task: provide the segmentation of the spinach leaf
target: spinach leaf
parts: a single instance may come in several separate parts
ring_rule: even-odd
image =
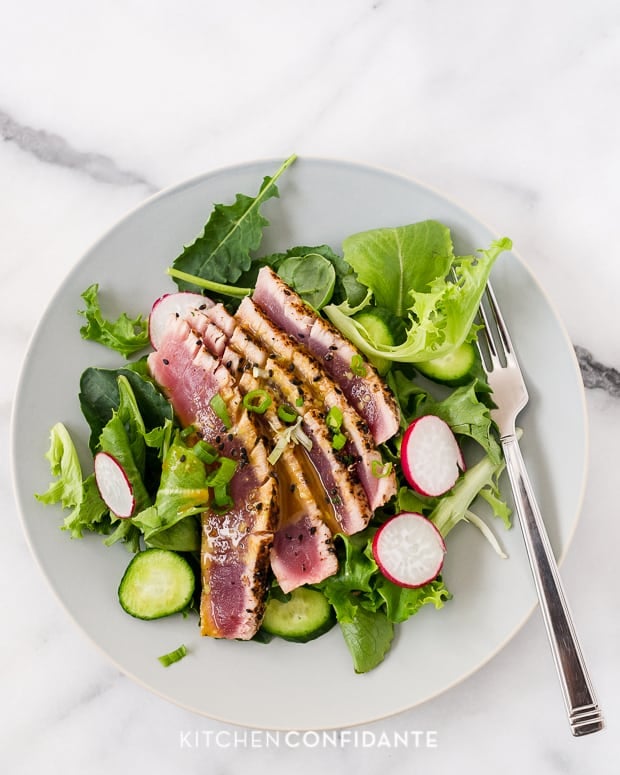
[[[335,270],[329,261],[317,253],[309,253],[302,256],[293,256],[286,258],[278,268],[278,275],[290,286],[311,306],[318,311],[331,299],[335,284]]]
[[[124,312],[114,321],[105,319],[101,311],[98,298],[98,284],[93,284],[82,293],[81,298],[86,302],[86,309],[78,312],[87,319],[87,324],[80,328],[80,333],[83,339],[97,342],[124,355],[126,358],[135,353],[145,348],[149,342],[147,321],[140,315],[132,319]]]
[[[273,177],[265,177],[259,191],[255,197],[237,193],[235,202],[227,205],[216,204],[202,234],[177,257],[173,264],[173,269],[222,284],[236,283],[243,272],[250,268],[252,252],[258,249],[262,239],[263,230],[269,223],[260,213],[260,207],[266,200],[279,195],[275,182],[286,169],[292,164],[296,157],[291,155],[282,165]],[[180,290],[195,288],[192,283],[177,277],[175,280]]]
[[[173,411],[170,404],[146,375],[145,358],[124,368],[116,369],[87,368],[81,376],[79,399],[83,414],[91,429],[89,444],[92,453],[96,453],[101,432],[119,406],[120,399],[118,385],[118,377],[122,376],[129,381],[147,432],[164,425],[167,420],[173,420]]]

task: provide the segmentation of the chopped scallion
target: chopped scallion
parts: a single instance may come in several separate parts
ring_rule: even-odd
[[[290,405],[286,404],[281,404],[278,408],[277,412],[279,419],[286,423],[292,423],[296,421],[298,414]]]
[[[339,431],[341,427],[343,420],[343,414],[341,410],[336,406],[332,406],[329,410],[326,416],[326,424],[329,429],[333,431]]]
[[[187,649],[185,645],[181,645],[181,646],[167,654],[158,657],[158,661],[165,667],[167,667],[174,663],[179,661],[187,655]]]
[[[347,441],[347,437],[342,433],[339,432],[333,435],[332,442],[332,446],[336,451],[341,450],[345,446]]]
[[[371,464],[371,471],[372,475],[376,478],[383,478],[387,476],[391,473],[392,469],[392,462],[382,463],[377,460],[373,460]]]
[[[356,376],[361,377],[366,376],[367,371],[366,366],[364,360],[361,355],[355,353],[352,358],[350,366],[352,373]]]
[[[205,464],[211,464],[217,461],[220,456],[218,451],[214,446],[203,440],[201,440],[196,443],[192,449],[193,453]]]
[[[218,418],[222,423],[226,429],[230,429],[232,426],[232,422],[227,410],[225,403],[222,397],[218,392],[212,398],[210,402],[210,406]]]
[[[243,406],[250,411],[260,414],[263,414],[272,403],[272,399],[265,389],[256,389],[248,392],[243,399]]]
[[[302,407],[304,403],[304,401],[302,397],[301,396],[297,398],[295,402],[296,407]]]
[[[221,485],[226,485],[232,480],[237,468],[237,462],[231,458],[225,457],[220,457],[218,460],[218,468],[209,475],[206,480],[207,486],[215,488]]]

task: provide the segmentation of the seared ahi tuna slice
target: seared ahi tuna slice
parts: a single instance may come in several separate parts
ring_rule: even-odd
[[[361,355],[357,349],[329,322],[320,317],[269,267],[263,267],[259,272],[256,286],[252,299],[268,318],[311,352],[342,389],[347,398],[367,423],[376,443],[383,443],[395,434],[399,427],[399,411],[393,396],[373,367],[363,359],[364,376],[359,375],[352,370],[352,366]]]
[[[298,451],[290,447],[285,449],[275,466],[280,520],[270,553],[271,567],[281,588],[286,592],[304,584],[317,583],[334,574],[338,566],[333,544],[332,533],[323,519],[323,514],[329,512],[329,505],[325,504],[320,508],[308,482],[308,476],[303,469],[303,459],[298,458]],[[206,335],[213,324],[203,321],[199,327],[205,345],[212,353],[220,356],[230,372],[238,378],[238,385],[242,395],[259,388],[261,384],[251,371],[243,368],[246,358],[227,345],[221,353],[219,344],[221,337]],[[286,427],[278,416],[276,408],[273,404],[256,420],[263,421],[263,430],[274,446],[279,434],[285,431]],[[251,344],[249,339],[245,343],[245,353],[263,358],[260,348],[248,352]]]
[[[397,487],[395,474],[391,472],[385,476],[377,477],[373,469],[383,469],[383,461],[365,422],[344,397],[343,392],[320,364],[290,336],[279,329],[267,317],[250,299],[245,298],[237,311],[237,318],[250,328],[268,351],[278,356],[275,360],[278,364],[285,363],[287,372],[294,382],[302,380],[309,395],[313,396],[319,406],[324,406],[327,411],[335,407],[342,415],[342,428],[348,439],[344,452],[355,461],[355,468],[366,493],[371,509],[375,510],[386,503],[395,495]],[[294,371],[289,371],[292,363]]]
[[[151,373],[165,391],[182,423],[196,426],[205,440],[218,447],[223,455],[238,460],[238,468],[230,483],[230,490],[233,506],[225,513],[207,512],[202,517],[202,563],[201,632],[212,637],[250,639],[260,626],[266,597],[270,550],[277,521],[277,510],[274,481],[263,442],[259,440],[253,421],[242,406],[241,397],[232,377],[221,362],[208,353],[186,321],[172,316],[159,350],[149,356],[149,366]],[[211,401],[217,393],[222,397],[232,423],[231,428],[223,427],[222,419],[212,410]]]
[[[280,526],[275,534],[271,555],[271,567],[282,590],[287,593],[303,584],[317,583],[337,572],[338,564],[331,531],[322,519],[322,513],[318,506],[303,469],[302,452],[297,449],[287,448],[276,465],[279,484]]]
[[[250,368],[256,366],[265,371],[264,384],[286,403],[295,408],[303,418],[302,428],[312,442],[312,447],[307,454],[326,493],[326,497],[333,508],[336,522],[329,526],[336,532],[341,531],[350,534],[360,531],[366,526],[372,514],[366,494],[357,474],[342,451],[338,452],[333,448],[331,435],[325,421],[325,411],[317,409],[312,401],[308,400],[308,390],[302,380],[294,378],[289,367],[283,368],[261,344],[253,340],[252,331],[238,326],[231,338],[231,347],[244,354],[246,366]]]

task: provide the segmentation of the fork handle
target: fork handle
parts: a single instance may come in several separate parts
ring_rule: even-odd
[[[566,704],[572,734],[576,736],[586,735],[603,729],[604,723],[585,664],[565,596],[558,569],[525,466],[516,435],[510,434],[501,439],[508,472],[514,495],[516,510],[519,518],[548,636]]]

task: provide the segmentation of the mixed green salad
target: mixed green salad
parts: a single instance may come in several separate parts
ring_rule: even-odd
[[[346,237],[339,253],[332,245],[295,246],[283,252],[263,256],[259,250],[267,222],[260,207],[279,193],[275,182],[295,160],[291,156],[272,177],[266,177],[255,196],[239,194],[231,204],[216,204],[200,236],[175,259],[168,271],[180,290],[203,292],[233,313],[242,297],[252,293],[259,269],[268,265],[318,313],[330,320],[375,366],[395,396],[401,411],[401,430],[380,448],[387,470],[397,473],[398,494],[376,512],[366,529],[351,536],[337,535],[338,572],[318,584],[285,595],[275,582],[270,586],[265,623],[254,639],[267,641],[281,632],[267,623],[289,605],[298,605],[308,591],[321,597],[330,623],[336,621],[352,656],[355,672],[368,672],[380,663],[390,648],[396,627],[428,604],[440,609],[451,596],[441,575],[419,587],[400,586],[381,572],[372,543],[381,525],[402,512],[424,515],[444,538],[461,521],[478,527],[499,554],[503,553],[492,531],[471,505],[485,501],[506,527],[510,527],[510,511],[497,486],[504,464],[489,410],[492,401],[474,343],[477,329],[476,314],[492,264],[512,244],[505,238],[472,255],[455,255],[449,228],[432,219],[395,228],[379,228]],[[130,518],[118,518],[105,503],[93,473],[83,472],[73,441],[62,422],[52,428],[48,457],[54,481],[37,499],[46,504],[60,504],[69,511],[62,526],[76,540],[88,533],[102,534],[107,547],[120,541],[138,557],[152,551],[173,553],[184,561],[182,611],[196,610],[200,571],[200,514],[208,508],[226,506],[227,464],[209,456],[209,447],[197,445],[192,428],[181,428],[171,406],[149,374],[144,353],[150,344],[146,312],[109,319],[100,308],[97,284],[83,292],[81,337],[117,351],[126,360],[115,369],[87,368],[80,377],[79,402],[90,431],[90,452],[105,452],[119,462],[131,483],[135,501]],[[418,418],[434,415],[450,426],[467,462],[453,487],[442,496],[423,495],[411,486],[400,465],[404,433]],[[132,572],[127,573],[120,591],[121,603],[131,615],[142,615],[130,606]],[[184,646],[161,661],[168,665],[186,654]],[[159,615],[178,613],[179,607],[163,607]]]

